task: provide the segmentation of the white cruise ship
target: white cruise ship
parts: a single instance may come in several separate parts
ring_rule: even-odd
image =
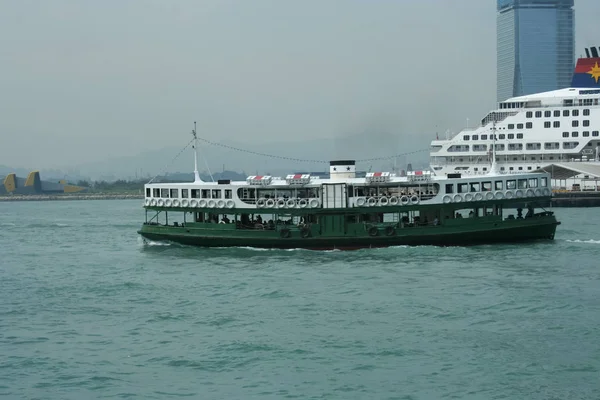
[[[511,98],[499,103],[498,108],[483,118],[478,126],[469,128],[443,140],[434,140],[431,144],[430,161],[432,169],[437,176],[457,173],[475,175],[489,173],[492,161],[493,131],[497,132],[495,143],[497,167],[501,173],[519,173],[544,169],[552,174],[554,188],[600,190],[600,58],[594,47],[591,58],[587,49],[588,57],[578,59],[571,87],[552,91]]]

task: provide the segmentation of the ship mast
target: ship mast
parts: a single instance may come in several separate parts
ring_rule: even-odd
[[[197,142],[198,144],[197,138],[196,127],[196,123],[194,120],[194,128],[192,132],[194,144],[193,143],[194,155],[194,181],[195,183],[202,182],[199,175],[197,164]]]
[[[496,114],[494,111],[492,114],[492,162],[490,170],[490,174],[496,175],[498,174],[498,170],[496,160],[496,145],[495,147],[496,141]]]

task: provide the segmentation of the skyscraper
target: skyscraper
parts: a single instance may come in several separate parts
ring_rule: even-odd
[[[574,65],[574,0],[497,0],[497,100],[502,101],[511,97],[564,88],[570,86]]]

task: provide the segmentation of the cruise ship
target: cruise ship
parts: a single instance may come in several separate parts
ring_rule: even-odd
[[[600,57],[597,48],[586,49],[586,57],[578,59],[570,88],[510,98],[499,103],[497,109],[488,113],[477,126],[464,129],[457,134],[431,142],[430,165],[435,174],[444,176],[453,173],[472,175],[487,174],[490,170],[494,145],[499,172],[509,174],[544,170],[551,173],[554,189],[583,190],[600,190]]]

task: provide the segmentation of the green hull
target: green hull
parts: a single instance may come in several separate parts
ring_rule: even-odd
[[[169,241],[187,245],[209,247],[239,247],[276,248],[283,249],[298,248],[323,250],[328,249],[352,249],[409,245],[463,246],[468,245],[504,243],[519,243],[538,240],[553,240],[556,228],[560,224],[553,215],[538,215],[533,218],[506,220],[494,217],[472,218],[461,220],[453,220],[439,226],[407,227],[396,226],[393,230],[389,228],[389,224],[357,224],[345,227],[343,234],[326,231],[326,226],[312,226],[309,232],[289,226],[289,235],[282,233],[280,229],[272,230],[239,230],[232,227],[214,224],[214,228],[188,226],[180,227],[144,224],[139,232],[147,240]]]

